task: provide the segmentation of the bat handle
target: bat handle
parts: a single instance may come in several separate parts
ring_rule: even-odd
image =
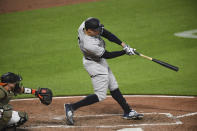
[[[152,58],[148,56],[142,54],[136,51],[134,51],[135,54],[147,59],[152,61]]]
[[[140,53],[136,51],[134,51],[135,54],[140,56]]]

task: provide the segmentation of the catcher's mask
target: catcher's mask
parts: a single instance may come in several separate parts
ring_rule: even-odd
[[[99,31],[100,34],[102,34],[104,26],[104,25],[100,23],[99,19],[91,17],[89,18],[85,21],[85,28],[86,30],[90,29],[94,31]]]
[[[22,79],[23,78],[19,75],[9,72],[6,73],[1,76],[1,85],[6,85],[8,83],[20,83],[20,82]]]

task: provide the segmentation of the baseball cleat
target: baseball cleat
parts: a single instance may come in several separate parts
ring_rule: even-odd
[[[66,115],[66,121],[68,125],[74,125],[73,116],[74,114],[71,104],[64,104],[64,107]]]
[[[123,115],[123,119],[127,119],[138,120],[142,119],[144,116],[143,114],[138,113],[134,110],[132,110],[128,113]]]

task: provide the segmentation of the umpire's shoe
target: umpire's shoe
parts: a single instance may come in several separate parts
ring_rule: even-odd
[[[66,120],[68,125],[74,125],[73,116],[74,114],[71,104],[64,104],[64,107],[66,115]]]
[[[136,110],[132,110],[128,113],[126,113],[123,115],[123,119],[128,119],[139,120],[143,118],[145,116],[142,114],[140,114],[135,111]]]

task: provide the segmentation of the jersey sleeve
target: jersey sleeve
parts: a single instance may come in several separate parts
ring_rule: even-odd
[[[99,46],[99,41],[95,39],[92,39],[88,41],[84,47],[88,52],[95,56],[100,57],[104,54],[105,50],[103,47]]]
[[[115,58],[123,55],[127,52],[123,51],[125,50],[119,51],[108,52],[106,49],[104,53],[101,57],[107,59],[110,59]]]
[[[116,36],[104,28],[102,33],[101,36],[102,36],[110,41],[115,43],[119,45],[123,42]]]

